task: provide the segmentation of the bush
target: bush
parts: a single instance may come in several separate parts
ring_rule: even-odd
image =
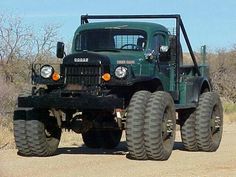
[[[13,128],[12,119],[10,118],[11,116],[7,117],[0,117],[0,150],[5,149],[14,149],[15,147],[15,145],[13,133]]]
[[[210,76],[214,90],[227,100],[236,103],[236,54],[236,50],[234,47],[233,49],[229,51],[221,50],[217,51],[217,53],[213,54],[208,54],[208,60],[210,67]]]
[[[8,113],[12,112],[14,109],[16,102],[17,95],[18,91],[17,92],[16,88],[14,84],[9,84],[5,83],[3,79],[1,77],[0,79],[0,83],[1,87],[0,88],[0,102],[1,100],[0,107],[0,115],[4,116]]]

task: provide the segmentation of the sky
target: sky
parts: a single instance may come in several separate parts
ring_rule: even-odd
[[[59,34],[60,38],[65,41],[70,41],[73,37],[73,33],[80,24],[80,16],[85,14],[94,15],[100,15],[139,14],[139,15],[150,14],[154,15],[161,14],[180,14],[184,23],[188,35],[194,50],[198,51],[202,45],[207,45],[208,49],[212,51],[215,51],[219,49],[231,49],[235,43],[236,44],[236,0],[226,0],[222,1],[218,0],[144,0],[115,0],[117,1],[107,0],[42,0],[38,1],[34,0],[0,0],[0,14],[9,14],[21,17],[24,23],[37,29],[41,26],[47,24],[55,24],[60,25]],[[159,21],[161,24],[166,22]],[[183,49],[187,49],[184,45]]]

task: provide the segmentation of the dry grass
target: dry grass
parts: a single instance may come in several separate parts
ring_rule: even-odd
[[[10,119],[0,118],[0,150],[7,149],[14,149],[15,147],[15,145],[13,133],[13,125]]]
[[[236,104],[231,102],[227,102],[222,99],[223,100],[224,116],[224,121],[225,123],[229,123],[236,122]]]
[[[236,122],[236,112],[232,113],[228,113],[230,114],[225,113],[224,116],[224,121],[225,123],[229,123]]]

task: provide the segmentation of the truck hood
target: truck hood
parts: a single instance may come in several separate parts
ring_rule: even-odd
[[[101,51],[103,52],[96,52],[96,53],[101,55],[106,56],[110,59],[110,63],[113,65],[122,64],[135,64],[139,62],[139,61],[141,61],[139,60],[144,58],[144,53],[141,51],[119,51],[115,52],[105,51],[107,52]]]
[[[85,63],[87,62],[97,64],[95,63],[101,62],[101,64],[105,65],[109,65],[109,64],[113,65],[122,64],[136,64],[144,58],[144,55],[142,51],[97,51],[99,52],[83,51],[85,52],[80,52],[68,55],[63,59],[63,64],[72,64],[76,65],[81,63]]]

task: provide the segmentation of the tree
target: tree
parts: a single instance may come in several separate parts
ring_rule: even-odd
[[[25,79],[26,75],[30,73],[31,66],[34,62],[38,62],[48,60],[46,59],[52,58],[54,49],[55,49],[57,38],[57,30],[59,29],[59,25],[50,24],[43,26],[40,33],[35,33],[32,28],[28,26],[23,23],[21,18],[17,17],[0,15],[0,71],[4,76],[6,81],[14,82],[16,76],[23,76],[20,80]]]

